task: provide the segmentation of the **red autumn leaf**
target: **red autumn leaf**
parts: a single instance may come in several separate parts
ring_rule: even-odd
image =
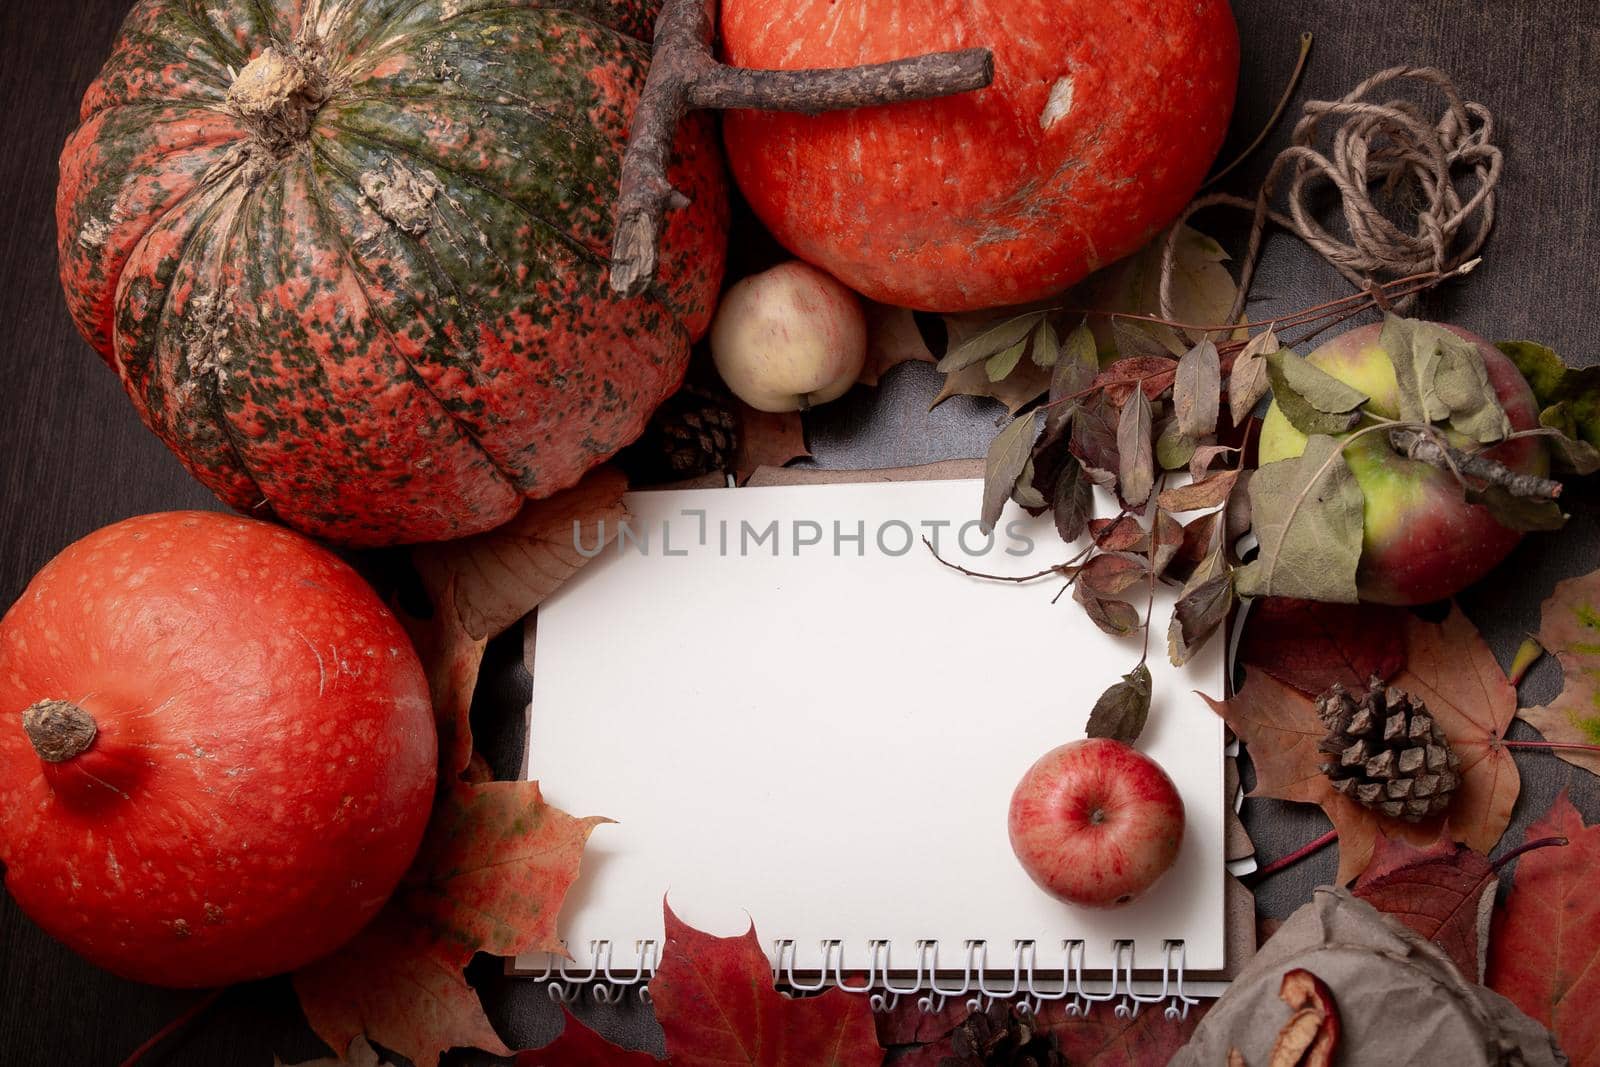
[[[1097,518],[1089,520],[1088,528],[1096,545],[1105,552],[1126,552],[1142,553],[1148,550],[1148,532],[1136,517],[1129,515],[1115,519]]]
[[[1371,864],[1354,885],[1354,893],[1442,948],[1468,980],[1481,981],[1489,942],[1488,935],[1498,880],[1495,868],[1486,857],[1443,836],[1423,849],[1406,842],[1379,836]]]
[[[1585,827],[1580,814],[1563,791],[1546,815],[1527,829],[1527,840],[1563,835],[1569,843],[1566,847],[1539,849],[1521,857],[1490,951],[1488,985],[1551,1030],[1576,1067],[1593,1067],[1600,1062],[1600,962],[1600,893],[1596,893],[1594,872],[1600,868],[1600,826]]]
[[[421,621],[398,609],[396,614],[406,629],[427,673],[438,735],[439,774],[441,782],[457,777],[468,768],[474,753],[469,720],[473,694],[487,643],[487,638],[474,638],[468,635],[456,612],[437,608],[431,618]],[[448,604],[454,596],[455,582],[451,577],[441,589],[440,603]]]
[[[1460,758],[1462,783],[1449,811],[1451,837],[1483,853],[1489,853],[1504,833],[1521,783],[1512,755],[1499,742],[1516,710],[1515,694],[1478,632],[1456,607],[1438,626],[1407,615],[1404,622],[1406,664],[1392,682],[1424,700]],[[1339,833],[1339,884],[1345,884],[1369,866],[1378,833],[1422,845],[1439,836],[1438,819],[1416,824],[1382,817],[1335,790],[1320,769],[1323,757],[1317,748],[1326,731],[1310,698],[1254,667],[1246,666],[1247,685],[1229,701],[1208,701],[1246,745],[1258,776],[1253,795],[1319,804]]]
[[[577,819],[543,802],[537,783],[495,782],[480,785],[444,783],[417,860],[377,919],[335,954],[296,972],[293,983],[312,1029],[334,1049],[347,1048],[359,1034],[406,1056],[422,1067],[434,1067],[444,1049],[466,1045],[503,1055],[509,1052],[489,1025],[477,997],[464,978],[463,969],[477,950],[505,956],[535,950],[560,950],[555,917],[576,876],[585,842],[599,819]]]
[[[647,1052],[624,1049],[608,1041],[576,1019],[567,1009],[563,1006],[564,1028],[554,1042],[540,1049],[522,1052],[516,1058],[514,1067],[652,1067],[662,1062]]]
[[[1133,386],[1138,384],[1152,402],[1173,385],[1177,364],[1175,360],[1166,357],[1150,355],[1125,358],[1114,362],[1095,378],[1091,387],[1102,389],[1113,402],[1119,406],[1131,395]]]
[[[1208,1000],[1190,1008],[1187,1017],[1169,1018],[1160,1005],[1148,1006],[1131,1018],[1122,1018],[1107,1005],[1096,1008],[1086,1016],[1068,1015],[1061,1002],[1049,1002],[1039,1011],[1038,1022],[1041,1030],[1054,1036],[1065,1061],[1075,1067],[1142,1067],[1146,1065],[1167,1063],[1189,1040],[1213,1001]]]
[[[602,542],[614,539],[627,513],[621,499],[627,487],[626,479],[616,467],[604,466],[590,472],[578,485],[543,500],[528,502],[513,520],[487,533],[457,541],[417,547],[412,556],[436,607],[453,604],[465,633],[474,638],[494,637],[525,616],[591,559]]]
[[[750,1064],[765,1067],[877,1067],[883,1061],[870,1007],[865,999],[834,989],[816,997],[790,998],[773,986],[771,967],[753,926],[741,937],[721,938],[702,933],[682,922],[667,906],[665,912],[666,939],[660,963],[648,986],[674,1067],[724,1067],[731,1064]]]
[[[1248,615],[1238,654],[1240,662],[1255,667],[1313,698],[1337,682],[1354,691],[1363,691],[1372,675],[1389,680],[1405,663],[1405,611],[1384,606],[1331,604],[1285,598],[1256,599]]]
[[[741,402],[737,405],[740,427],[739,446],[735,464],[736,481],[742,485],[757,468],[766,466],[781,467],[793,460],[811,455],[805,443],[803,422],[798,412],[771,413],[759,411]]]
[[[937,362],[936,358],[928,348],[911,310],[868,301],[863,301],[867,327],[867,353],[863,369],[858,379],[861,384],[875,386],[889,369],[905,362]]]

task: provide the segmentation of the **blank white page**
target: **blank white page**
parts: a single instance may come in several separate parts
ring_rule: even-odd
[[[964,550],[956,535],[976,515],[982,485],[965,480],[644,492],[627,496],[635,538],[607,548],[538,610],[527,767],[550,802],[573,814],[615,818],[595,830],[559,925],[582,974],[594,940],[611,941],[619,973],[630,969],[638,940],[662,939],[664,896],[683,920],[718,935],[742,934],[752,919],[770,955],[777,939],[793,939],[800,971],[820,965],[823,939],[842,940],[847,968],[865,968],[870,941],[888,940],[896,970],[915,966],[918,940],[939,940],[942,966],[960,966],[967,939],[988,941],[990,969],[1010,971],[1014,940],[1036,941],[1040,971],[1060,970],[1062,940],[1083,940],[1091,969],[1111,966],[1114,940],[1132,940],[1139,965],[1161,966],[1165,939],[1183,940],[1190,970],[1224,966],[1224,787],[1222,723],[1193,691],[1221,691],[1220,640],[1182,671],[1169,665],[1164,638],[1173,594],[1158,592],[1149,664],[1154,680],[1153,713],[1139,745],[1168,771],[1184,798],[1188,824],[1177,864],[1147,896],[1117,910],[1079,910],[1048,896],[1025,875],[1008,845],[1007,816],[1010,793],[1035,758],[1080,736],[1095,699],[1140,657],[1139,641],[1103,635],[1068,597],[1052,606],[1059,581],[1014,586],[969,578],[941,566],[911,535],[939,529],[941,555],[975,569],[1021,575],[1069,557],[1050,525],[1010,506],[990,553],[973,524]],[[862,528],[865,543],[834,543],[834,522],[847,537]],[[777,540],[756,541],[776,521]]]

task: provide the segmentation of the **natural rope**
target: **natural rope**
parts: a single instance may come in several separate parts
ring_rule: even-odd
[[[1293,133],[1291,145],[1274,160],[1255,200],[1219,193],[1198,198],[1187,207],[1167,235],[1160,286],[1161,314],[1172,319],[1177,240],[1183,223],[1197,211],[1223,204],[1253,211],[1254,217],[1231,321],[1237,320],[1245,304],[1268,220],[1298,235],[1361,290],[1372,289],[1382,280],[1430,271],[1446,273],[1477,257],[1495,220],[1495,188],[1503,168],[1502,152],[1493,142],[1493,117],[1486,107],[1463,99],[1449,76],[1436,68],[1400,66],[1369,77],[1339,101],[1309,101]],[[1442,115],[1430,124],[1415,103],[1399,99],[1378,103],[1365,99],[1382,85],[1407,79],[1432,87],[1446,97]],[[1330,190],[1337,192],[1346,236],[1340,237],[1317,221],[1314,211],[1320,197]],[[1409,232],[1391,221],[1383,206],[1415,212],[1415,229]],[[1287,215],[1269,206],[1279,181],[1288,172]],[[1324,149],[1317,144],[1327,119],[1343,120]],[[1395,304],[1402,310],[1416,298],[1410,295]],[[1467,184],[1471,195],[1463,195],[1457,181]]]

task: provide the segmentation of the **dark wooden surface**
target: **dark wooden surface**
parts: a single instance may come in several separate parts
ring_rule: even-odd
[[[1424,309],[1493,337],[1535,337],[1586,363],[1600,355],[1600,155],[1595,146],[1600,103],[1593,72],[1600,68],[1600,5],[1591,0],[1234,0],[1244,41],[1244,71],[1233,145],[1241,146],[1263,122],[1287,75],[1301,29],[1318,36],[1302,96],[1334,96],[1381,67],[1403,63],[1440,65],[1496,113],[1508,157],[1499,224],[1482,269]],[[57,153],[75,118],[77,101],[108,49],[128,0],[5,1],[0,10],[0,435],[0,606],[14,601],[33,572],[68,542],[116,519],[155,510],[218,506],[139,423],[113,375],[75,334],[56,282],[54,198]],[[0,895],[0,1064],[81,1067],[115,1063],[195,999],[195,994],[143,988],[103,975],[54,944]],[[912,365],[814,415],[809,432],[819,462],[836,467],[890,466],[981,454],[992,431],[993,409],[964,399],[925,413],[938,382],[929,367]],[[1575,521],[1559,535],[1530,538],[1499,573],[1462,599],[1505,663],[1555,582],[1600,563],[1593,488],[1574,499]],[[153,1063],[269,1065],[275,1053],[290,1062],[320,1053],[284,981],[237,987]],[[479,728],[497,765],[514,769],[526,683],[511,645],[496,649],[479,698]],[[1335,275],[1287,238],[1272,241],[1253,310],[1306,306],[1343,292]],[[559,1025],[551,1005],[531,985],[502,979],[488,960],[473,968],[492,1019],[515,1047],[544,1043]],[[1542,753],[1519,753],[1524,785],[1509,841],[1569,783],[1589,817],[1600,817],[1600,799],[1590,779]],[[1252,801],[1246,813],[1263,855],[1270,858],[1321,832],[1317,813]],[[1283,916],[1334,872],[1331,851],[1269,881],[1259,894],[1263,912]],[[660,1040],[649,1018],[607,1010],[600,1027],[646,1045]],[[1525,683],[1525,698],[1542,702],[1560,687],[1556,669],[1545,663]],[[1255,176],[1248,167],[1229,184],[1247,190]],[[1232,222],[1200,220],[1206,230],[1228,233]]]

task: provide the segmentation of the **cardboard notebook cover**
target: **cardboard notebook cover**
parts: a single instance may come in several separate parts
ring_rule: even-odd
[[[659,938],[659,905],[664,893],[681,917],[716,934],[740,934],[752,919],[776,963],[783,958],[796,975],[865,969],[867,943],[883,940],[894,974],[910,974],[924,940],[941,944],[940,973],[962,967],[962,943],[970,938],[991,942],[980,961],[992,974],[1012,975],[1011,936],[1037,941],[1036,973],[1060,972],[1063,960],[1045,947],[1056,937],[1081,941],[1080,973],[1088,978],[1128,964],[1111,946],[1125,937],[1139,972],[1161,967],[1162,922],[1187,926],[1166,935],[1200,947],[1185,974],[1191,991],[1231,977],[1254,954],[1254,899],[1221,865],[1254,852],[1237,817],[1238,771],[1221,753],[1222,730],[1199,717],[1185,730],[1215,742],[1215,774],[1207,752],[1200,757],[1201,778],[1220,794],[1215,807],[1191,814],[1185,849],[1206,855],[1180,855],[1179,871],[1192,880],[1203,868],[1204,908],[1184,907],[1182,885],[1158,885],[1151,895],[1170,899],[1086,916],[1058,904],[1046,911],[1032,886],[1020,891],[1005,835],[1003,809],[994,814],[995,775],[978,791],[991,802],[977,806],[960,768],[897,766],[895,734],[866,732],[850,758],[834,757],[802,732],[766,736],[774,728],[757,717],[700,723],[701,695],[719,709],[739,700],[740,689],[718,690],[724,671],[706,659],[703,637],[714,642],[721,627],[748,642],[747,631],[820,624],[814,617],[737,619],[738,603],[719,605],[703,636],[692,632],[664,641],[642,626],[649,604],[620,621],[581,601],[558,605],[563,590],[543,610],[553,612],[547,654],[564,664],[540,674],[537,618],[528,621],[525,655],[535,681],[526,776],[540,780],[548,800],[572,812],[619,817],[619,826],[598,829],[561,920],[572,958],[567,976],[592,974],[602,962],[629,974],[644,938]],[[964,481],[982,477],[981,461],[949,461],[919,467],[855,471],[761,467],[742,490],[723,490],[715,477],[638,496],[645,512],[663,513],[665,494],[687,489],[680,499],[716,507],[733,499],[793,504],[794,494],[739,494],[770,487]],[[630,631],[644,646],[650,680],[629,684],[626,670],[598,671],[573,666],[600,645],[626,644]],[[672,610],[659,610],[668,626],[692,631],[699,617],[678,606],[724,581],[687,583],[662,561],[651,574]],[[1049,698],[1034,682],[1008,689],[1005,673],[944,656],[962,680],[992,672],[992,705]],[[961,858],[918,864],[918,850],[937,856],[939,825],[954,827],[950,842],[973,848],[971,876]],[[1156,715],[1210,716],[1209,709],[1186,692],[1157,699]],[[776,677],[771,684],[810,687],[790,718],[827,703],[828,685]],[[917,589],[938,590],[942,581],[970,582],[923,557]],[[839,596],[838,611],[870,611],[871,588],[883,575],[863,570],[861,597]],[[515,960],[516,972],[549,975],[553,961],[537,954]],[[1198,686],[1216,694],[1225,688],[1219,651]],[[1029,587],[1027,600],[1009,600],[1031,614],[1054,594],[1049,588]],[[1106,685],[1133,664],[1131,656],[1127,662],[1094,662]],[[1051,746],[1024,738],[1005,759]],[[841,721],[823,710],[818,730],[837,732]],[[948,804],[949,818],[928,819],[928,803]],[[892,702],[893,689],[877,678],[879,704]],[[1065,724],[1051,744],[1070,739],[1082,725]],[[1169,759],[1193,760],[1168,736]],[[1159,691],[1164,680],[1158,647],[1151,656]],[[774,643],[762,643],[768,664],[781,664]],[[826,664],[792,666],[826,679]],[[939,492],[948,509],[948,490],[930,486],[901,493]],[[843,780],[828,771],[832,762],[850,769]],[[873,494],[861,494],[858,503],[870,516]],[[827,940],[838,940],[840,956],[828,957]],[[1081,609],[1059,604],[1057,620]],[[929,740],[903,746],[925,754]],[[1050,544],[1037,559],[1057,562]],[[860,692],[846,677],[840,692]],[[981,750],[981,730],[966,749]],[[604,556],[573,580],[578,585]],[[941,916],[966,915],[960,926]],[[1014,781],[1013,767],[994,769]],[[692,663],[695,677],[679,676]]]

